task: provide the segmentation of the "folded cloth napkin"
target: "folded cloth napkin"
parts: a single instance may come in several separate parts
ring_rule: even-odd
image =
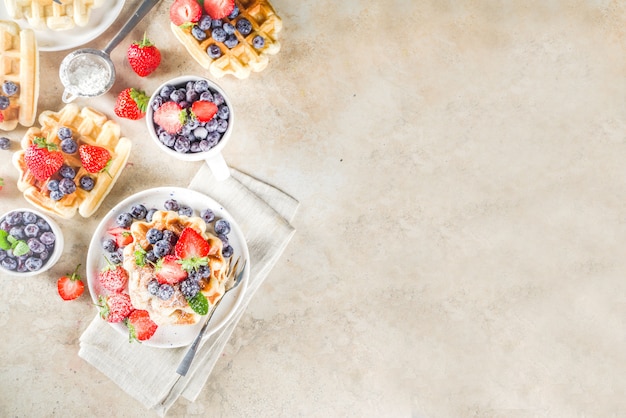
[[[171,349],[157,348],[131,343],[97,315],[80,338],[79,356],[98,369],[146,407],[154,409],[160,416],[164,416],[180,395],[193,402],[200,393],[231,335],[248,304],[283,252],[296,230],[290,225],[299,203],[283,192],[250,176],[231,168],[231,177],[222,181],[215,181],[207,165],[203,165],[191,182],[189,188],[206,194],[221,204],[230,213],[240,226],[249,248],[251,268],[247,290],[236,312],[225,326],[207,338],[199,348],[190,369],[184,378],[175,372],[188,347]]]

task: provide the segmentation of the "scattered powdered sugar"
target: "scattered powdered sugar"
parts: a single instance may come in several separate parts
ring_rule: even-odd
[[[104,91],[108,83],[111,78],[111,74],[107,64],[100,57],[89,54],[83,54],[77,56],[70,62],[66,71],[69,83],[72,87],[76,89],[78,94],[88,96],[100,94]]]

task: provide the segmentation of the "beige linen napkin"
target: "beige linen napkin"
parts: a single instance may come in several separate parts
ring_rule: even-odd
[[[130,395],[137,399],[147,408],[152,408],[163,417],[180,395],[193,402],[200,393],[234,329],[254,294],[268,275],[295,232],[290,223],[298,207],[298,202],[283,192],[235,169],[231,169],[231,177],[223,181],[216,181],[205,164],[190,183],[189,188],[206,194],[221,204],[235,219],[242,230],[249,248],[251,269],[248,286],[241,304],[232,318],[222,329],[208,337],[200,347],[186,377],[180,377],[175,370],[187,351],[186,347],[173,349],[155,348],[131,343],[97,315],[81,336],[79,355],[107,376]]]

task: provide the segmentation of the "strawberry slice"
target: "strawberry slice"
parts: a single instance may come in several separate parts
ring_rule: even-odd
[[[71,275],[65,275],[59,278],[57,282],[57,288],[58,292],[62,299],[66,301],[73,300],[81,296],[84,291],[84,284],[81,279],[80,275],[77,274],[77,271],[80,266],[80,263]]]
[[[120,227],[115,227],[108,230],[107,229],[107,233],[111,235],[115,238],[117,246],[121,248],[133,242],[133,237],[129,229]]]
[[[235,4],[235,0],[204,0],[204,8],[208,15],[213,19],[221,19],[231,14],[234,9]]]
[[[144,341],[149,339],[153,336],[159,326],[151,320],[149,313],[145,310],[134,310],[124,322],[129,330],[129,341]]]
[[[165,103],[155,111],[153,118],[155,123],[162,127],[167,132],[171,134],[175,134],[181,131],[183,125],[186,118],[186,114],[176,102],[170,101]]]
[[[218,110],[218,107],[213,102],[198,100],[193,103],[191,109],[192,114],[197,118],[199,122],[208,122],[214,117]]]
[[[172,255],[167,255],[158,261],[155,269],[156,271],[156,279],[161,284],[167,283],[172,285],[180,282],[187,278],[187,272],[183,269],[176,256]]]
[[[206,265],[208,264],[208,256],[211,247],[208,241],[192,228],[186,227],[181,233],[174,249],[175,256],[181,260],[180,263],[185,271],[197,270],[199,266]]]
[[[202,8],[196,0],[176,0],[171,4],[169,13],[171,22],[178,26],[198,22],[202,15]]]
[[[82,166],[90,173],[96,173],[106,171],[108,165],[111,159],[111,156],[108,150],[102,147],[86,144],[82,144],[79,148],[79,154]]]

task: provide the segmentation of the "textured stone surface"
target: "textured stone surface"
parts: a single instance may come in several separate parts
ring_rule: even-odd
[[[626,270],[626,167],[626,7],[622,1],[381,1],[343,2],[274,0],[274,6],[284,22],[281,53],[271,58],[268,69],[245,80],[226,78],[217,81],[232,96],[238,121],[224,156],[231,165],[282,188],[302,202],[294,222],[297,232],[285,253],[249,307],[200,398],[194,404],[180,399],[167,416],[526,417],[625,416]],[[83,261],[91,230],[117,201],[146,187],[187,184],[200,164],[177,164],[152,148],[142,122],[121,120],[122,130],[134,143],[130,164],[95,217],[60,222],[66,233],[66,248],[60,263],[44,276],[26,280],[3,276],[0,297],[0,352],[0,416],[150,416],[141,405],[77,356],[78,338],[96,312],[88,297],[66,304],[56,296],[55,278]],[[140,38],[144,31],[163,50],[164,64],[145,80],[131,74],[121,45],[113,53],[119,77],[111,93],[88,103],[111,115],[116,93],[131,85],[151,92],[163,81],[176,75],[205,73],[167,31],[169,2],[162,2],[127,40]],[[43,53],[40,110],[60,108],[61,87],[56,70],[66,52]],[[0,192],[2,212],[26,204],[15,189],[17,174],[8,162],[12,153],[0,150],[5,188]],[[119,22],[90,46],[103,47],[120,26]],[[21,131],[9,133],[15,151]],[[128,2],[122,16],[128,15],[136,2]]]

